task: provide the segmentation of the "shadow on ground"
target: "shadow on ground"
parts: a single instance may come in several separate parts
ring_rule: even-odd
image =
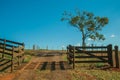
[[[52,71],[57,70],[64,70],[68,69],[67,64],[67,63],[62,61],[58,62],[52,61],[54,62],[43,62],[39,67],[40,70],[48,70],[48,69]]]

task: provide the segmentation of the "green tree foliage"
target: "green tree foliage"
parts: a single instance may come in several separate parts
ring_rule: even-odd
[[[105,39],[104,35],[100,33],[100,32],[105,25],[108,24],[108,19],[109,18],[105,17],[94,16],[94,14],[89,12],[83,11],[84,12],[76,11],[76,13],[74,15],[70,13],[65,12],[64,11],[63,16],[61,20],[64,21],[68,21],[68,23],[74,27],[78,28],[81,33],[82,37],[82,46],[85,46],[86,44],[86,40],[87,38],[91,38],[93,40],[105,40]]]

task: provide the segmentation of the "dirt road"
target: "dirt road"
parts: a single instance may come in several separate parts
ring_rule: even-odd
[[[5,76],[2,78],[0,80],[72,80],[71,76],[69,75],[72,75],[68,72],[68,68],[69,69],[71,68],[66,61],[63,60],[61,53],[57,53],[53,52],[55,53],[41,53],[36,56],[32,57],[31,61],[23,66],[18,70],[16,72],[12,73],[9,75]]]

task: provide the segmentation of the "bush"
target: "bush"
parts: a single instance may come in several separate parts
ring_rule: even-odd
[[[22,62],[27,63],[31,60],[32,56],[30,55],[25,55],[24,61]]]

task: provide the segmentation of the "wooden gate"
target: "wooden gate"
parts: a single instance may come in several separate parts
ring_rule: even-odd
[[[67,57],[70,64],[73,63],[73,68],[75,68],[75,63],[107,63],[111,66],[113,66],[113,58],[112,49],[112,45],[104,46],[95,46],[89,47],[91,46],[86,47],[74,46],[69,45],[67,48]],[[118,58],[118,54],[116,54],[116,58]],[[79,60],[77,60],[75,59],[79,58]],[[118,59],[117,61],[119,61]],[[117,64],[116,66],[118,66]],[[86,60],[87,59],[89,60]]]

